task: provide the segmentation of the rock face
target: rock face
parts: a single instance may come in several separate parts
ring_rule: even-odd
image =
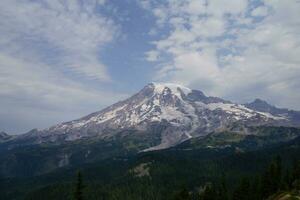
[[[145,150],[153,150],[167,148],[180,143],[190,138],[204,136],[214,131],[221,130],[234,123],[238,123],[257,126],[260,125],[291,125],[300,124],[299,112],[280,109],[270,106],[265,101],[257,100],[252,103],[243,105],[234,103],[215,97],[207,97],[200,91],[196,90],[192,90],[183,86],[175,84],[150,83],[144,87],[141,91],[129,98],[112,105],[98,112],[93,113],[80,119],[67,122],[56,125],[44,130],[33,130],[15,139],[13,139],[27,144],[48,142],[57,143],[68,141],[78,140],[84,138],[93,138],[102,139],[114,137],[116,133],[121,130],[134,130],[140,132],[140,138],[145,134],[152,134],[149,131],[150,127],[163,127],[158,129],[161,139],[160,144]]]

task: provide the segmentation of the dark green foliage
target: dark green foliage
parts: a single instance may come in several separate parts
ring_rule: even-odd
[[[160,138],[159,131],[155,130],[155,126],[150,130],[151,134],[145,133],[141,134],[135,130],[124,130],[119,132],[113,137],[107,139],[101,140],[86,138],[88,139],[77,140],[70,142],[65,142],[61,144],[47,144],[20,146],[16,143],[15,148],[10,148],[1,143],[0,148],[0,177],[10,178],[15,177],[30,177],[50,173],[62,167],[63,162],[59,162],[66,158],[67,158],[69,166],[79,166],[83,164],[93,163],[116,157],[129,157],[138,153],[141,149],[145,149],[159,144]]]
[[[236,200],[250,200],[250,182],[248,178],[243,178],[240,182],[238,186],[234,192],[233,194],[233,198],[231,199]]]
[[[265,198],[275,193],[281,189],[283,189],[282,177],[282,173],[281,158],[278,156],[274,159],[270,165],[265,171],[265,172],[262,177],[261,194],[262,197]]]
[[[216,200],[218,199],[217,192],[214,186],[215,185],[209,184],[207,185],[206,185],[202,193],[200,193],[200,200]]]
[[[35,191],[30,192],[23,198],[19,198],[17,199],[33,200],[46,199],[53,200],[51,199],[60,200],[72,200],[72,193],[69,192],[73,189],[71,185],[67,184],[57,184],[55,185],[47,186]],[[7,199],[16,199],[14,198],[4,198]]]
[[[292,177],[291,173],[289,169],[286,169],[285,172],[283,179],[283,189],[286,190],[290,189],[291,188],[292,180],[291,181]]]
[[[83,200],[83,187],[84,189],[83,185],[82,176],[80,171],[78,171],[77,174],[75,186],[74,190],[73,199],[76,200]]]
[[[222,200],[228,200],[228,194],[227,183],[225,174],[222,174],[221,181],[220,180],[219,199]]]
[[[281,177],[283,176],[282,173],[282,160],[280,156],[278,156],[280,155],[276,156],[274,163],[275,163],[274,176],[273,178],[275,187],[276,187],[276,190],[280,190],[283,189],[283,185],[284,185],[282,181],[283,178]]]
[[[189,192],[186,187],[183,187],[183,189],[176,193],[173,199],[176,200],[191,200],[191,196],[190,196]]]
[[[300,160],[294,160],[293,166],[293,170],[291,180],[291,186],[296,189],[300,190]]]
[[[292,176],[293,180],[292,181],[299,179],[300,179],[300,160],[294,160],[293,163],[293,169]]]
[[[250,189],[250,193],[249,195],[252,200],[257,199],[257,200],[261,199],[261,192],[260,194],[261,188],[261,177],[259,176],[255,176],[252,181],[253,182],[249,182],[251,183]]]
[[[292,140],[296,138],[300,135],[300,128],[280,127],[276,127],[260,126],[258,127],[247,127],[247,131],[253,133],[252,135],[244,134],[239,133],[241,132],[236,132],[236,130],[220,132],[210,134],[203,138],[194,138],[183,143],[177,147],[182,149],[189,148],[194,148],[194,149],[207,147],[208,146],[220,146],[218,147],[230,146],[234,147],[241,148],[248,151],[251,150],[251,151],[255,150],[259,148],[271,146],[282,142],[286,142]]]

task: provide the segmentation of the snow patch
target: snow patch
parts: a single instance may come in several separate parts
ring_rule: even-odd
[[[165,88],[169,88],[173,94],[180,97],[181,99],[181,95],[179,89],[178,91],[178,87],[185,95],[187,95],[192,92],[192,90],[184,86],[178,84],[170,83],[153,83],[155,89],[155,93],[159,94],[163,94]]]
[[[255,116],[258,115],[264,116],[264,117],[276,120],[281,120],[285,119],[284,117],[280,116],[275,116],[269,113],[255,111],[248,108],[243,105],[234,104],[228,103],[209,103],[211,104],[207,104],[207,108],[210,110],[213,110],[220,109],[226,112],[226,113],[234,115],[234,118],[238,120],[242,117],[250,118]],[[201,105],[201,106],[205,106],[206,105]]]

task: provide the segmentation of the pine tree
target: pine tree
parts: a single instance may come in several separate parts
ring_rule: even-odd
[[[80,171],[78,171],[77,174],[75,186],[74,191],[74,200],[83,200],[83,185],[82,176]]]

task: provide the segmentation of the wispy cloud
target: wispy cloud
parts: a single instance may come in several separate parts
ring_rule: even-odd
[[[32,63],[23,59],[17,59],[8,55],[0,54],[1,71],[0,72],[0,127],[12,127],[4,130],[12,132],[23,132],[35,128],[43,128],[56,123],[77,118],[103,108],[103,107],[126,97],[127,95],[106,90],[102,86],[102,90],[92,88],[78,81],[74,81],[65,78],[63,74],[52,69],[52,67],[41,63]]]
[[[104,1],[89,0],[85,1],[67,0],[64,1],[54,0],[34,1],[22,0],[5,0],[0,2],[0,25],[1,27],[0,32],[2,40],[0,40],[1,50],[12,55],[25,57],[49,63],[59,68],[69,68],[70,72],[78,73],[89,78],[97,79],[103,81],[111,80],[105,67],[99,58],[99,53],[107,43],[111,42],[118,34],[118,26],[110,19],[102,15],[99,11],[104,5]]]
[[[241,0],[227,1],[213,0],[209,1],[201,0],[167,1],[163,2],[152,0],[141,2],[142,7],[150,11],[156,19],[157,29],[165,33],[167,28],[167,34],[162,34],[160,39],[152,42],[154,48],[146,54],[146,60],[156,62],[160,67],[154,79],[177,82],[203,89],[211,95],[218,95],[235,100],[248,101],[252,98],[257,97],[265,98],[278,105],[299,109],[300,89],[299,81],[300,71],[299,61],[300,45],[300,13],[300,3],[296,1],[280,1],[276,0],[254,1]]]

